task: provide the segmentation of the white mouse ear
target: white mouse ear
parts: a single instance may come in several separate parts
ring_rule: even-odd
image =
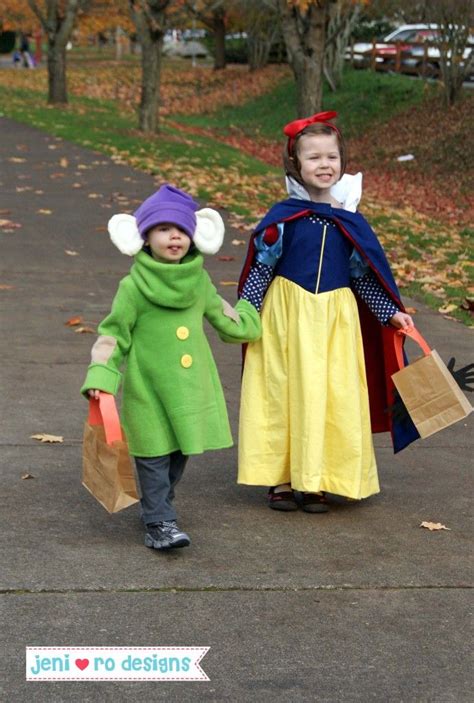
[[[114,215],[108,222],[108,230],[112,241],[120,252],[129,256],[133,256],[139,252],[143,246],[144,242],[140,234],[137,226],[135,216],[123,213]]]
[[[195,212],[197,222],[196,229],[193,237],[193,241],[198,250],[204,254],[212,255],[217,253],[221,247],[224,239],[224,234],[225,230],[224,223],[221,216],[216,210],[209,208],[204,208]]]

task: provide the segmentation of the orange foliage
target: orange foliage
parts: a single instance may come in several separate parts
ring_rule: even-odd
[[[125,0],[94,0],[88,10],[79,14],[78,25],[78,32],[81,36],[95,34],[109,30],[114,30],[118,27],[127,32],[131,32],[134,28],[130,16],[128,2]]]
[[[247,66],[229,66],[225,72],[216,72],[208,67],[193,67],[189,64],[165,65],[162,72],[160,113],[164,115],[181,113],[196,114],[215,111],[226,105],[238,105],[269,90],[288,74],[288,67],[275,65],[269,66],[260,71],[249,73]],[[128,65],[124,71],[124,64],[112,61],[96,63],[92,72],[89,63],[68,66],[68,91],[74,95],[95,98],[117,100],[126,108],[134,110],[140,101],[141,69],[139,63]],[[9,85],[34,90],[47,90],[47,77],[45,68],[38,68],[34,73],[26,71],[2,75],[2,85]]]
[[[18,30],[29,31],[38,24],[37,20],[28,4],[27,0],[2,0],[0,4],[0,28],[4,30]]]

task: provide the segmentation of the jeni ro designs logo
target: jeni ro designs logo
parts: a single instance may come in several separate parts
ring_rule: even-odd
[[[210,647],[26,647],[26,681],[59,681],[63,680],[80,681],[103,680],[198,681],[209,681],[208,677],[201,667],[200,662]]]

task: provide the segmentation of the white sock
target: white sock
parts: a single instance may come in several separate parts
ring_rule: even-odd
[[[286,483],[285,484],[281,484],[277,486],[275,486],[273,491],[274,493],[275,494],[283,492],[291,491],[292,489],[290,484]]]

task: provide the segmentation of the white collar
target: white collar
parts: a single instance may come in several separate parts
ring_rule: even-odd
[[[362,173],[358,172],[356,175],[344,174],[340,180],[336,184],[331,187],[330,192],[335,199],[342,204],[342,208],[352,212],[356,212],[362,193]],[[303,185],[290,176],[286,176],[285,179],[287,191],[290,197],[303,200],[312,200]]]

